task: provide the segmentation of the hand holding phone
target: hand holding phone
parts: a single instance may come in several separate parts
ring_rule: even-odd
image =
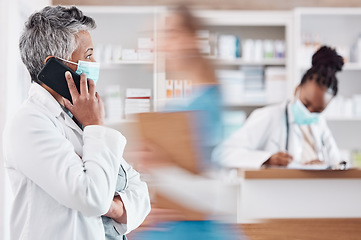
[[[70,72],[66,72],[65,75],[69,91],[71,95],[72,102],[64,98],[65,107],[69,110],[80,123],[85,127],[89,125],[104,125],[104,108],[102,100],[98,94],[95,90],[95,85],[93,80],[87,80],[86,76],[84,73],[80,75],[80,93],[78,90]]]

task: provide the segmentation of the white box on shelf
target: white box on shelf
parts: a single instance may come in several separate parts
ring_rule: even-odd
[[[347,98],[345,101],[344,108],[343,106],[344,113],[342,114],[345,118],[346,117],[352,118],[354,115],[354,104],[351,98]]]
[[[221,90],[223,101],[226,104],[239,104],[245,101],[245,87],[244,74],[242,71],[238,70],[217,70],[216,74],[221,84]]]
[[[356,54],[357,62],[360,63],[361,63],[361,36],[359,36],[356,43]]]
[[[104,47],[103,56],[103,62],[106,63],[111,63],[113,61],[112,58],[112,45],[109,44]]]
[[[112,54],[112,61],[118,63],[116,62],[120,62],[122,59],[122,47],[121,45],[117,45],[113,47]]]
[[[128,98],[132,98],[147,97],[151,97],[151,89],[145,88],[127,88],[126,91],[126,97]]]
[[[259,103],[260,104],[264,104],[266,101],[266,94],[264,89],[259,89],[261,90],[247,90],[245,93],[245,103],[255,104]]]
[[[239,41],[237,36],[233,35],[219,35],[218,38],[218,57],[222,59],[236,59],[239,55]]]
[[[154,42],[152,38],[138,38],[138,48],[141,49],[153,49],[154,47]]]
[[[267,67],[265,70],[265,79],[266,97],[266,101],[269,103],[275,103],[280,102],[286,100],[287,94],[287,85],[286,72],[286,68],[284,67]]]
[[[254,40],[252,39],[246,39],[243,44],[242,53],[242,57],[244,61],[250,61],[254,60]]]
[[[123,49],[122,52],[122,60],[138,60],[138,54],[136,50],[137,49]]]
[[[106,119],[109,121],[120,121],[122,118],[123,109],[122,107],[121,92],[120,88],[121,89],[120,85],[108,85],[105,90],[106,94],[105,101]]]
[[[138,59],[141,60],[153,60],[154,54],[153,56],[153,51],[150,49],[139,49],[137,50],[138,54]]]
[[[93,54],[96,61],[102,63],[104,62],[104,46],[102,44],[98,44],[94,47],[94,51]]]
[[[357,94],[353,95],[354,108],[354,112],[355,116],[360,117],[361,115],[361,94]]]
[[[275,43],[275,58],[280,59],[281,59],[285,58],[286,52],[285,42],[282,40],[276,40]]]
[[[262,61],[264,58],[264,45],[262,40],[261,39],[257,39],[256,41],[255,39],[254,47],[253,60],[258,61]]]
[[[267,39],[263,41],[263,47],[264,45],[263,50],[264,52],[263,57],[266,59],[273,59],[275,56],[275,47],[274,43],[275,44],[273,40]]]
[[[127,119],[132,118],[132,115],[138,113],[146,112],[150,112],[151,106],[150,100],[151,94],[151,89],[137,88],[129,88],[127,89],[126,89],[125,110],[125,115]]]

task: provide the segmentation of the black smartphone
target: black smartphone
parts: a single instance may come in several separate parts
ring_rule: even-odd
[[[71,102],[72,102],[71,94],[70,93],[65,76],[65,72],[68,71],[70,72],[74,80],[77,89],[80,93],[80,76],[71,69],[65,65],[59,60],[53,57],[47,61],[45,65],[39,73],[37,77],[40,81]]]

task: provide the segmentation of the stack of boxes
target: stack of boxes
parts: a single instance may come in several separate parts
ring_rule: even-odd
[[[151,96],[151,89],[135,88],[128,88],[127,90],[126,88],[125,109],[125,117],[127,118],[131,118],[134,114],[146,112],[150,112],[150,108],[151,104],[150,102]]]

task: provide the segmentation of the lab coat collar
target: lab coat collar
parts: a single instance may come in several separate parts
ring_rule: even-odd
[[[289,134],[296,134],[299,138],[302,137],[302,133],[300,128],[298,124],[295,123],[295,119],[292,112],[292,104],[295,102],[292,100],[288,101],[287,102],[288,114],[288,118],[290,130]]]
[[[76,131],[81,135],[82,135],[83,131],[74,121],[69,115],[64,112],[64,116],[65,124],[69,127]]]
[[[295,123],[295,120],[292,112],[292,108],[291,108],[293,103],[295,102],[292,100],[288,100],[286,104],[287,104],[288,112],[288,116],[290,125]]]
[[[82,130],[80,128],[71,118],[67,113],[65,113],[61,106],[51,94],[44,88],[38,84],[36,83],[32,83],[29,92],[29,97],[32,98],[37,99],[40,103],[44,105],[44,106],[53,116],[57,118],[61,116],[64,120],[66,125],[76,131],[80,134],[82,134]]]
[[[32,83],[29,92],[29,98],[33,98],[38,100],[41,104],[43,104],[45,108],[51,112],[55,117],[59,117],[63,111],[60,105],[56,100],[47,90],[37,83]]]

